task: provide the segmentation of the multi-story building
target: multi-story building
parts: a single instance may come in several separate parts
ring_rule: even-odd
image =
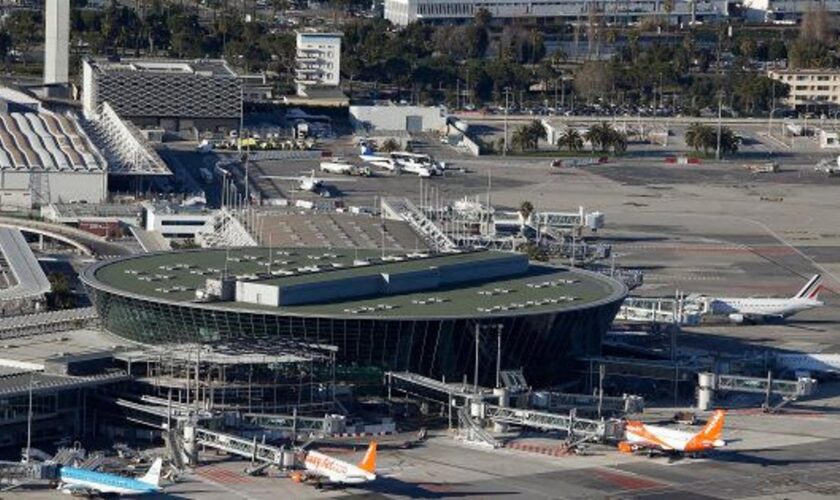
[[[83,63],[83,95],[82,100],[85,116],[89,118],[98,114],[102,104],[107,102],[120,118],[129,120],[139,127],[152,127],[161,128],[169,132],[222,132],[239,128],[242,109],[242,84],[236,73],[222,60],[123,60],[115,62],[99,59],[86,59]]]
[[[785,83],[789,86],[789,94],[785,101],[787,105],[795,108],[840,106],[840,70],[832,69],[810,69],[806,70],[786,69],[768,71],[769,78]]]
[[[385,0],[384,9],[384,17],[397,25],[406,25],[412,22],[436,22],[440,23],[465,21],[473,18],[480,9],[488,10],[493,19],[506,20],[527,18],[540,21],[552,21],[576,19],[585,19],[593,11],[610,19],[626,23],[639,21],[646,17],[666,15],[666,2],[659,0],[608,0],[601,2],[592,2],[588,0],[543,0],[539,2],[527,0]],[[686,23],[694,21],[712,21],[727,14],[727,1],[701,0],[694,2],[683,0],[676,0],[670,12],[669,22],[673,24]]]
[[[296,75],[297,92],[299,96],[307,97],[307,90],[317,88],[338,88],[340,81],[341,33],[297,32]]]
[[[758,22],[765,22],[777,24],[793,24],[801,19],[803,15],[809,11],[823,8],[829,12],[840,12],[840,0],[826,0],[819,2],[813,2],[809,0],[745,0],[742,4],[744,11],[744,15],[747,20]]]

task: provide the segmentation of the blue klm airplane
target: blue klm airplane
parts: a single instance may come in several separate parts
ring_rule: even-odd
[[[59,472],[60,482],[59,488],[66,493],[73,494],[113,494],[120,495],[125,494],[136,495],[156,492],[162,490],[159,483],[162,465],[162,458],[157,458],[145,475],[137,479],[72,467],[62,467]]]

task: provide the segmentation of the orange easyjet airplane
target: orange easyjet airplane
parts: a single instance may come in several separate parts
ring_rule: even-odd
[[[376,469],[377,443],[372,440],[362,460],[358,465],[334,458],[316,451],[304,451],[303,462],[304,470],[293,474],[291,478],[297,482],[313,481],[318,489],[326,483],[339,486],[352,485],[373,481],[377,478]]]
[[[726,442],[721,439],[725,410],[717,410],[702,429],[695,434],[659,426],[647,425],[637,421],[627,421],[625,431],[625,441],[620,442],[618,446],[620,451],[630,453],[640,450],[658,450],[666,453],[681,454],[689,454],[701,452],[724,446]]]

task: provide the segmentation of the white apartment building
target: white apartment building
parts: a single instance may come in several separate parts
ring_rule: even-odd
[[[840,70],[831,69],[798,70],[788,69],[768,71],[768,77],[787,84],[790,88],[789,97],[784,101],[789,107],[802,108],[808,106],[840,106]]]
[[[307,96],[306,89],[329,87],[338,88],[340,81],[341,33],[298,32],[296,42],[296,76],[297,92],[299,96]]]
[[[494,19],[530,18],[544,20],[566,20],[585,19],[593,7],[609,19],[615,18],[623,22],[636,22],[646,17],[665,15],[665,2],[661,0],[606,0],[599,2],[585,0],[385,0],[384,9],[384,17],[396,25],[405,25],[417,21],[438,23],[464,21],[474,18],[479,9],[486,9]],[[723,0],[699,0],[695,1],[675,0],[669,21],[673,24],[686,23],[693,21],[712,21],[727,15],[727,2]]]

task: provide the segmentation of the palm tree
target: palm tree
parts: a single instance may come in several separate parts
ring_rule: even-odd
[[[601,130],[598,125],[593,125],[584,133],[583,137],[586,141],[590,143],[591,152],[595,152],[596,147],[600,146],[602,139]]]
[[[514,148],[519,150],[524,151],[529,148],[531,143],[528,132],[528,125],[523,125],[516,129],[513,133],[511,137],[511,143]]]
[[[699,151],[701,148],[706,154],[711,149],[716,147],[717,137],[716,131],[710,126],[697,123],[690,124],[685,133],[685,141],[688,146],[692,147],[695,151]]]
[[[610,128],[609,142],[614,152],[618,153],[623,152],[627,150],[627,136],[626,134]]]
[[[721,153],[726,154],[733,154],[737,152],[739,145],[739,141],[735,133],[728,127],[722,127],[720,133],[720,145]],[[718,140],[716,136],[714,140]]]
[[[570,152],[579,151],[583,146],[583,139],[579,131],[573,128],[567,128],[565,132],[560,137],[557,142],[558,147],[561,148],[566,147]]]
[[[547,139],[547,133],[544,126],[541,122],[537,120],[533,120],[528,126],[528,135],[532,149],[538,149],[539,141]]]
[[[590,142],[593,153],[596,147],[601,151],[604,151],[608,149],[612,146],[616,132],[611,125],[605,122],[600,122],[602,123],[593,125],[588,129],[584,135],[585,139]]]

